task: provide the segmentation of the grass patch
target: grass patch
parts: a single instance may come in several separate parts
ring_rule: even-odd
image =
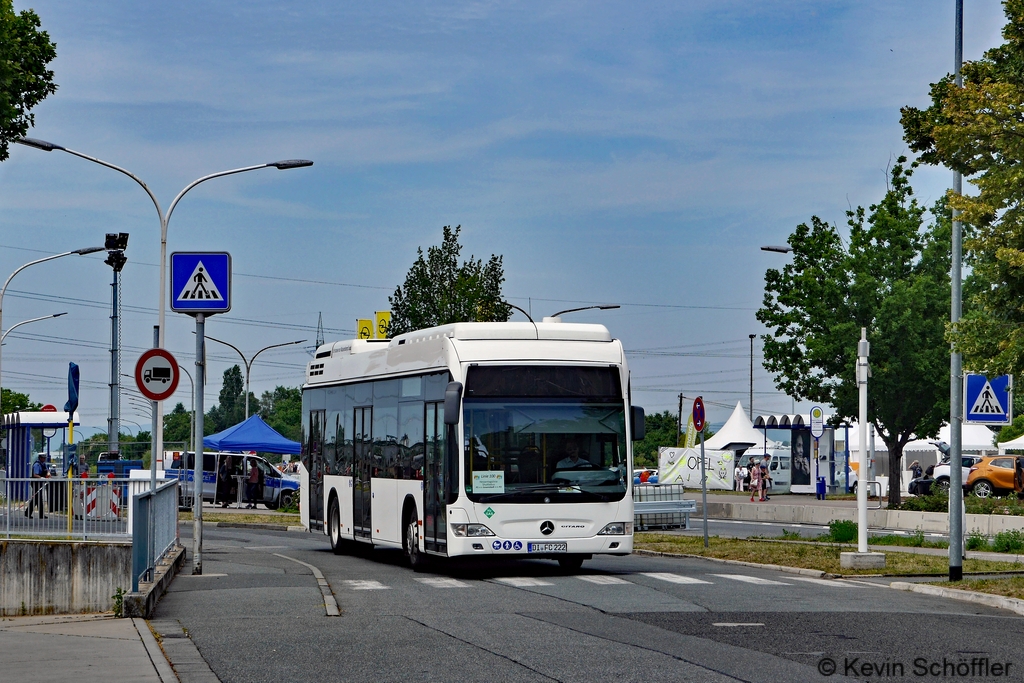
[[[964,590],[988,593],[1013,598],[1024,599],[1024,577],[1015,576],[1006,578],[986,579],[968,579],[958,582],[932,582],[931,585]]]
[[[852,546],[782,543],[711,537],[709,549],[704,549],[702,537],[669,535],[653,533],[639,533],[634,536],[634,548],[662,552],[688,554],[708,557],[813,569],[836,574],[874,574],[878,570],[849,570],[840,568],[840,552],[852,550]],[[948,557],[897,552],[886,552],[886,567],[883,573],[891,575],[933,575],[942,576],[948,574]],[[970,559],[963,562],[963,570],[969,572],[994,572],[1024,569],[1024,565],[1015,563]]]
[[[895,534],[874,536],[869,537],[869,545],[886,546],[920,547],[933,548],[948,548],[948,541],[942,540],[926,540],[922,531],[918,530],[910,535],[899,535]]]
[[[274,515],[254,513],[241,514],[211,513],[204,511],[203,522],[215,522],[257,524],[268,524],[292,526],[301,524],[299,515],[276,514]],[[193,522],[193,516],[191,512],[179,512],[179,522]]]

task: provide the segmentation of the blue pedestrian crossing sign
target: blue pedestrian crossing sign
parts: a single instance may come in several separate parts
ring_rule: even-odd
[[[966,373],[965,378],[965,399],[964,403],[965,415],[965,423],[995,425],[1003,425],[1012,423],[1012,375],[1005,375],[989,379],[986,375]]]
[[[231,258],[228,252],[176,252],[171,255],[171,309],[176,312],[195,315],[223,313],[230,310],[231,268]]]

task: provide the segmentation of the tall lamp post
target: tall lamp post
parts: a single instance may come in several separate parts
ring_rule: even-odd
[[[109,252],[105,263],[112,267],[113,275],[111,286],[111,342],[110,346],[111,362],[109,390],[108,439],[108,453],[119,453],[120,385],[119,377],[120,371],[119,317],[120,273],[127,260],[124,254],[129,237],[129,233],[108,233],[105,237],[105,249]]]
[[[239,354],[245,366],[245,419],[249,418],[249,398],[250,374],[252,365],[258,355],[267,350],[280,347],[304,343],[306,339],[276,344],[267,346],[257,351],[251,358],[247,360],[241,350],[235,346],[225,341],[214,338],[207,335],[205,339],[217,342],[233,349]]]
[[[59,313],[38,317],[22,321],[13,325],[0,336],[0,346],[11,331],[23,325],[48,319],[60,317],[67,314],[66,312]]]
[[[127,170],[113,164],[47,141],[31,138],[20,138],[15,142],[37,149],[48,152],[56,150],[62,151],[98,164],[119,172],[131,178],[144,189],[153,203],[159,217],[161,233],[161,248],[159,274],[157,346],[163,348],[165,333],[165,311],[167,296],[165,289],[166,284],[167,246],[167,228],[172,213],[177,204],[186,193],[196,186],[208,180],[230,175],[272,167],[282,170],[311,166],[313,162],[309,160],[297,159],[285,160],[232,169],[210,174],[194,180],[178,193],[171,203],[166,213],[162,212],[159,202],[153,193],[141,179]],[[154,431],[152,450],[154,454],[162,452],[163,443],[162,402],[156,402],[155,413],[156,427]]]
[[[19,273],[29,267],[37,264],[71,255],[84,255],[93,253],[103,251],[105,247],[91,247],[74,250],[48,256],[26,263],[15,270],[7,279],[0,291],[0,329],[2,329],[2,321],[3,299],[7,288],[14,277]],[[0,416],[3,416],[2,405],[2,397],[0,397]],[[0,344],[0,358],[2,358],[2,344]]]
[[[750,370],[749,403],[749,416],[752,422],[753,418],[753,378],[754,366],[753,362],[755,334],[749,334],[750,346]]]

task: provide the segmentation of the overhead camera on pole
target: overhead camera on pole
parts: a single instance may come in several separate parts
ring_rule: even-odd
[[[109,388],[110,392],[109,404],[107,452],[115,459],[119,453],[120,401],[119,383],[120,371],[119,317],[120,307],[120,273],[126,262],[125,252],[129,237],[129,233],[106,233],[104,247],[109,253],[104,262],[113,268],[112,292],[111,327],[111,364]]]

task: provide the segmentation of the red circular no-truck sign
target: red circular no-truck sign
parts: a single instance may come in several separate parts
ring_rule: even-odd
[[[692,411],[694,426],[697,432],[701,432],[704,430],[706,417],[705,412],[705,408],[701,397],[697,397],[694,401]]]
[[[135,368],[135,378],[137,386],[142,394],[153,401],[161,401],[170,397],[176,390],[180,375],[178,365],[172,354],[164,349],[156,348],[146,351],[139,359]]]

